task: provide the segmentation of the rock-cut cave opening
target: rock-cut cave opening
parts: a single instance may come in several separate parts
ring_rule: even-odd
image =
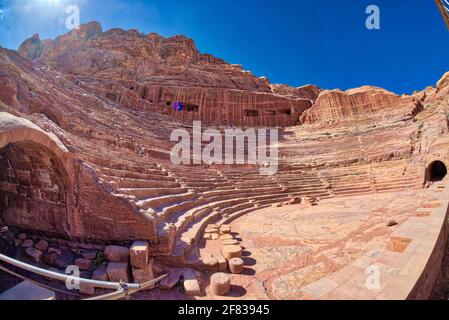
[[[430,181],[433,182],[440,181],[444,179],[447,174],[447,168],[445,164],[441,161],[435,161],[429,166],[428,171],[428,176]]]
[[[11,143],[0,150],[0,220],[8,226],[27,230],[28,229],[41,231],[50,234],[66,234],[67,228],[67,174],[62,164],[50,150],[33,142],[21,142],[19,143]]]

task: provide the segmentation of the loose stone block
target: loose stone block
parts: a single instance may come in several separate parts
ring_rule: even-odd
[[[90,270],[90,269],[92,265],[92,260],[90,260],[82,258],[79,258],[74,261],[75,265],[79,267],[82,270]]]
[[[114,282],[118,282],[122,281],[130,283],[129,276],[129,267],[128,263],[121,263],[109,262],[107,268],[107,274],[110,281]]]
[[[231,226],[229,225],[222,225],[220,228],[220,233],[223,234],[230,234],[231,232]]]
[[[43,253],[39,250],[35,248],[31,247],[29,248],[27,248],[25,252],[27,256],[31,258],[37,263],[38,263],[41,261]]]
[[[227,270],[227,268],[228,264],[226,259],[220,254],[216,254],[218,255],[214,255],[214,257],[218,262],[218,271],[223,272]]]
[[[199,283],[194,274],[193,271],[189,270],[185,270],[183,273],[184,279],[184,286],[185,294],[189,296],[197,296],[201,295],[201,289]]]
[[[220,235],[220,240],[231,240],[235,238],[230,234],[223,234],[225,235]]]
[[[135,283],[143,284],[144,283],[152,280],[156,277],[154,275],[153,264],[151,260],[150,260],[145,269],[135,268],[137,267],[132,267],[132,271],[133,277]],[[150,289],[154,289],[154,285],[150,287],[147,288]]]
[[[225,296],[230,293],[231,284],[231,280],[229,274],[221,273],[215,273],[215,274],[211,276],[210,283],[211,292],[216,295],[221,296]]]
[[[390,227],[398,225],[398,222],[394,219],[392,219],[388,221],[387,226]]]
[[[231,273],[235,274],[239,274],[243,272],[244,268],[244,261],[240,258],[234,258],[230,260],[229,261],[229,269]]]
[[[239,242],[237,240],[233,239],[225,239],[227,240],[223,240],[222,243],[222,244],[226,246],[229,245],[239,245]]]
[[[48,242],[44,240],[41,240],[35,244],[35,248],[43,252],[47,251],[47,250],[49,246]]]
[[[205,256],[200,258],[199,258],[197,263],[194,264],[194,268],[198,269],[196,270],[207,271],[216,271],[218,268],[218,262],[216,258],[212,256]]]
[[[154,279],[155,278],[153,269],[151,264],[148,264],[146,268],[145,269],[141,269],[133,267],[132,268],[132,273],[134,281],[134,283],[143,284]],[[155,285],[148,287],[147,290],[154,289]]]
[[[102,281],[108,281],[107,268],[107,264],[103,264],[93,272],[92,277],[93,280]]]
[[[21,245],[21,247],[26,249],[27,248],[33,247],[34,243],[32,240],[28,239],[26,239],[26,241],[25,239]]]
[[[80,290],[79,290],[82,295],[92,296],[95,295],[95,287],[91,285],[85,284],[80,284]]]
[[[204,240],[211,240],[211,238],[212,238],[210,233],[205,233],[203,237]]]
[[[218,234],[211,234],[211,240],[218,240],[219,238]]]
[[[81,257],[85,259],[92,260],[96,259],[97,255],[97,251],[93,251],[83,250],[80,252]]]
[[[135,241],[131,247],[130,252],[130,259],[131,265],[135,268],[145,269],[148,267],[149,251],[148,244],[147,242]]]
[[[106,259],[110,262],[128,262],[129,256],[129,250],[127,247],[117,246],[109,246],[105,248],[105,252],[104,252]]]
[[[218,235],[219,233],[219,229],[211,229],[207,228],[205,231],[205,234],[214,234]]]
[[[25,233],[21,233],[17,235],[17,238],[21,240],[26,240],[27,238],[27,234]]]
[[[48,249],[48,253],[54,253],[60,255],[62,254],[61,250],[59,248],[53,247],[49,247]]]
[[[231,245],[229,246],[224,246],[222,249],[222,253],[224,258],[229,261],[230,259],[235,258],[241,258],[242,256],[242,247],[241,247],[237,245]]]

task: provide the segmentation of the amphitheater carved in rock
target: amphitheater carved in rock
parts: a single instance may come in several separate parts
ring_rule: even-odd
[[[201,54],[190,39],[180,36],[164,38],[156,34],[143,34],[135,30],[112,29],[104,32],[98,23],[91,22],[54,40],[41,40],[37,34],[24,42],[18,52],[0,48],[0,209],[1,251],[31,264],[63,273],[68,265],[78,265],[84,277],[107,281],[143,282],[165,273],[169,274],[154,289],[135,294],[136,299],[336,299],[426,299],[439,293],[439,280],[446,251],[449,196],[449,181],[446,177],[449,158],[449,72],[434,86],[410,95],[398,95],[380,88],[367,86],[346,91],[321,89],[310,84],[299,88],[271,84],[266,77],[257,78],[250,72],[208,54]],[[259,174],[260,165],[175,165],[170,161],[171,133],[179,127],[191,132],[194,120],[202,122],[205,128],[278,128],[278,173],[268,176]],[[99,290],[85,286],[79,291],[82,296],[97,295]],[[182,111],[172,107],[182,103]]]

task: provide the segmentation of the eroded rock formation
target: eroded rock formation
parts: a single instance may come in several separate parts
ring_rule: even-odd
[[[153,111],[170,115],[185,122],[195,119],[217,124],[245,125],[284,126],[297,124],[302,113],[311,106],[319,91],[317,87],[293,88],[285,86],[272,87],[266,77],[257,78],[251,72],[242,70],[242,66],[229,64],[208,54],[202,54],[197,50],[193,41],[183,36],[165,38],[153,33],[146,35],[134,30],[111,29],[103,33],[100,24],[92,22],[54,40],[40,41],[38,34],[25,41],[19,49],[20,55],[49,66],[65,74],[70,74],[74,82],[111,100],[140,111]],[[182,112],[173,111],[172,105],[176,102],[183,102],[186,106]]]
[[[313,205],[326,198],[419,188],[424,186],[427,163],[436,158],[448,159],[448,87],[447,75],[439,82],[437,88],[428,88],[411,96],[400,96],[379,88],[364,87],[343,92],[339,90],[325,91],[311,85],[298,88],[272,84],[218,58],[198,52],[193,41],[182,36],[164,38],[155,34],[144,35],[135,30],[114,29],[103,32],[98,23],[91,23],[54,40],[41,40],[36,35],[23,43],[19,53],[0,48],[0,111],[33,124],[46,134],[58,140],[70,159],[59,156],[26,134],[13,143],[6,138],[0,153],[1,179],[1,213],[9,225],[91,241],[144,240],[149,243],[148,254],[174,266],[189,266],[199,269],[215,269],[223,259],[214,257],[205,261],[198,260],[198,244],[203,241],[205,228],[212,223],[224,225],[250,212],[271,206],[293,205],[300,199],[314,199]],[[176,166],[171,163],[169,153],[174,144],[170,139],[170,132],[181,127],[190,131],[195,118],[223,127],[231,126],[280,126],[282,130],[279,143],[279,172],[273,176],[260,176],[258,165],[238,166],[213,165]],[[185,107],[182,112],[173,110],[173,102],[183,102]],[[3,137],[10,136],[10,128],[0,127]],[[70,163],[71,170],[62,170],[67,159]],[[39,223],[33,224],[35,217],[42,217]]]
[[[419,102],[415,101],[413,97],[409,96],[399,96],[380,88],[366,86],[344,92],[340,90],[322,91],[316,100],[315,104],[301,116],[302,123],[308,124],[340,121],[349,118],[356,116],[365,116],[375,114],[385,114],[389,116],[398,115],[402,115],[417,109],[415,112],[421,111]]]

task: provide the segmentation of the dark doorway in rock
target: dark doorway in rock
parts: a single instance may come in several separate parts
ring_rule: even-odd
[[[447,174],[447,168],[445,164],[441,161],[434,161],[429,167],[428,171],[429,175],[429,180],[432,182],[440,181],[444,179]]]
[[[259,115],[259,114],[258,110],[245,110],[245,116],[250,117],[258,117]]]

